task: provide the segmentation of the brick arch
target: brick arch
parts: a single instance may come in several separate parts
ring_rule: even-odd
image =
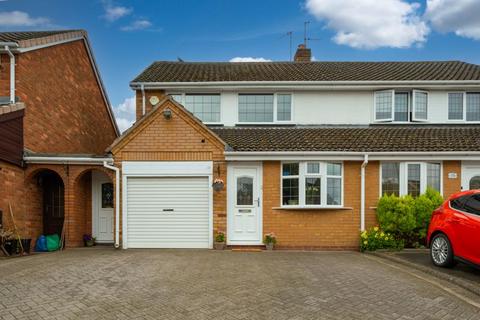
[[[25,180],[27,183],[31,181],[31,179],[35,178],[37,174],[43,171],[50,171],[56,173],[61,179],[66,188],[68,179],[67,174],[65,171],[65,169],[60,166],[56,165],[32,165],[27,167],[25,171]]]
[[[82,176],[91,172],[97,171],[103,173],[107,176],[113,181],[114,177],[113,171],[106,168],[102,166],[84,166],[75,168],[77,170],[74,170],[73,175],[71,173],[70,178],[71,179],[72,179],[74,186],[78,181],[78,180],[82,178]]]

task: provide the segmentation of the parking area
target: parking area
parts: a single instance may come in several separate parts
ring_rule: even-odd
[[[451,292],[462,293],[458,288],[450,286],[447,290],[397,268],[393,268],[373,257],[354,252],[243,252],[200,250],[118,250],[107,248],[70,249],[64,252],[0,260],[0,319],[7,319],[478,319],[480,308]],[[473,301],[480,304],[479,297],[466,294]]]

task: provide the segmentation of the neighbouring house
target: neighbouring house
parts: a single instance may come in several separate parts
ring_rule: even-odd
[[[154,62],[130,83],[136,94],[136,123],[112,144],[109,150],[121,175],[118,220],[121,224],[123,248],[211,248],[215,232],[226,231],[227,245],[261,245],[264,234],[274,231],[280,248],[320,249],[358,249],[359,231],[376,224],[375,205],[383,193],[417,196],[431,186],[446,196],[461,189],[480,188],[480,66],[458,61],[391,62],[312,62],[310,49],[300,46],[294,62],[236,63],[214,62]]]
[[[119,134],[91,49],[86,32],[81,30],[30,32],[0,32],[0,208],[3,225],[7,228],[14,228],[10,213],[10,205],[14,215],[14,222],[22,237],[35,239],[42,234],[64,234],[67,247],[83,245],[82,235],[92,233],[100,242],[113,243],[113,171],[104,167],[105,160],[107,166],[111,159],[105,157],[105,150]]]

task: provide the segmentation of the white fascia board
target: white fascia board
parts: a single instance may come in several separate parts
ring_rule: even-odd
[[[28,47],[23,47],[18,48],[18,52],[21,53],[27,52],[40,49],[49,47],[61,44],[72,42],[84,39],[84,38],[80,36],[78,37],[74,37],[57,41],[47,43],[39,45]]]
[[[113,158],[104,158],[82,157],[54,157],[32,156],[26,156],[22,159],[27,163],[38,164],[83,164],[98,165],[102,165],[106,162],[109,163],[113,163]]]
[[[204,82],[131,82],[130,87],[135,90],[141,88],[142,84],[145,89],[196,89],[200,88],[225,89],[287,89],[310,90],[327,90],[368,89],[403,88],[421,87],[426,89],[463,88],[480,87],[480,81],[476,80],[456,80],[434,81],[420,81],[415,81],[226,81]]]
[[[464,152],[466,151],[456,152],[333,152],[329,151],[323,152],[310,152],[225,152],[225,159],[228,161],[250,161],[273,160],[287,161],[288,160],[339,160],[362,161],[367,154],[370,161],[407,160],[480,160],[480,151]]]

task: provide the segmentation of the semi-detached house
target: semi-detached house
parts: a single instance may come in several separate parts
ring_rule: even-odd
[[[125,248],[211,248],[215,232],[226,231],[227,245],[261,245],[264,234],[274,231],[280,248],[314,248],[345,249],[358,248],[359,231],[376,224],[375,205],[383,193],[417,196],[431,186],[446,196],[461,189],[480,188],[480,66],[458,61],[380,62],[310,62],[310,49],[299,46],[294,62],[238,63],[212,62],[154,62],[129,84],[136,92],[136,124],[112,144],[109,149],[120,172],[118,210],[121,233],[121,245]]]

